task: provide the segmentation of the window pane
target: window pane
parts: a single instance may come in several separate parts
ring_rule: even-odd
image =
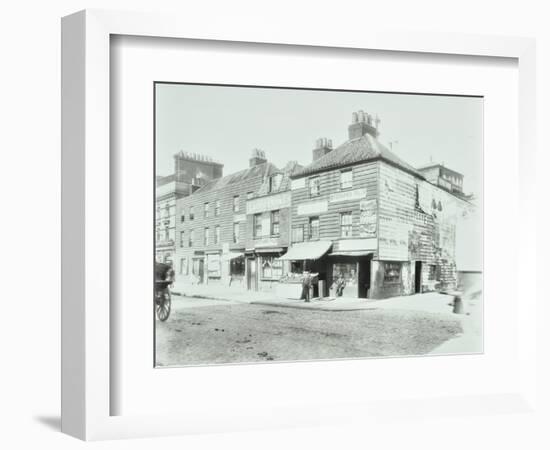
[[[351,188],[353,184],[353,174],[352,170],[348,170],[340,172],[340,185],[341,189],[344,189]]]

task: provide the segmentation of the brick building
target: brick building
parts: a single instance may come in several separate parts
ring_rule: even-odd
[[[176,203],[177,199],[187,196],[211,180],[221,177],[223,173],[223,165],[205,156],[183,152],[179,152],[174,157],[174,173],[168,176],[157,176],[156,181],[156,205],[155,224],[156,230],[155,253],[156,261],[172,263],[175,251],[176,231]]]
[[[249,161],[249,167],[236,173],[212,180],[199,188],[190,196],[177,199],[176,218],[176,272],[183,278],[191,282],[210,284],[220,283],[255,290],[270,290],[283,274],[284,268],[277,258],[288,249],[290,224],[290,173],[300,167],[295,162],[280,170],[267,160],[263,151],[255,149]]]
[[[349,140],[333,150],[329,140],[318,140],[312,163],[291,174],[291,248],[282,258],[291,262],[291,272],[299,273],[306,268],[318,273],[327,296],[334,281],[341,275],[346,281],[344,295],[366,298],[382,298],[432,290],[452,289],[456,286],[455,233],[457,222],[470,206],[463,196],[433,180],[398,157],[378,141],[378,119],[360,111],[352,114],[352,123],[348,126]],[[461,191],[462,176],[456,179]]]

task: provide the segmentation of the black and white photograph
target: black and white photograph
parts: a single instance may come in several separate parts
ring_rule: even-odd
[[[154,299],[155,367],[163,367],[370,358],[474,354],[483,352],[483,97],[473,96],[311,89],[287,87],[222,85],[157,82],[154,86],[154,124],[155,198]]]

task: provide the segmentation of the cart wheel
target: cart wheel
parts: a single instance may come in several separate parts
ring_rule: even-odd
[[[165,289],[161,295],[160,300],[156,306],[156,310],[157,316],[160,321],[166,321],[170,315],[171,307],[171,295],[169,289]]]

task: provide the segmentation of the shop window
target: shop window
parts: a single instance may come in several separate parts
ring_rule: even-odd
[[[401,276],[401,267],[402,267],[401,263],[393,262],[385,262],[384,265],[384,283],[396,283],[400,282]]]
[[[187,258],[180,258],[180,274],[183,275],[188,275],[188,262]]]
[[[315,197],[320,195],[320,177],[316,176],[318,177],[313,177],[309,179],[309,193],[310,197]]]
[[[245,260],[244,255],[240,257],[231,259],[230,264],[230,275],[235,276],[244,276],[245,274]]]
[[[347,169],[349,170],[344,170],[340,172],[340,189],[345,190],[345,189],[349,189],[353,187],[353,173],[351,169]]]
[[[280,214],[279,210],[277,210],[271,212],[271,235],[274,236],[278,236],[280,233]]]
[[[318,215],[317,217],[310,217],[309,220],[309,240],[318,240],[319,238],[319,227],[320,223]]]
[[[240,227],[238,222],[235,222],[233,225],[233,243],[237,243],[239,241],[240,231]]]
[[[214,244],[219,244],[220,240],[220,226],[216,226],[215,228],[214,239]]]
[[[352,235],[352,213],[350,212],[340,213],[341,236],[342,237],[351,237]]]
[[[204,229],[204,245],[207,246],[209,245],[209,237],[210,231],[208,227]]]
[[[346,284],[357,284],[357,267],[356,263],[334,263],[333,268],[333,279],[336,280],[341,276],[346,280]]]
[[[290,267],[290,269],[291,273],[296,274],[302,274],[304,270],[304,261],[300,261],[292,261]]]
[[[239,212],[240,208],[239,196],[234,196],[233,199],[233,211],[235,212]]]
[[[220,213],[220,200],[216,200],[215,202],[215,206],[214,211],[215,217],[218,217]]]
[[[253,234],[254,238],[257,238],[262,236],[262,223],[261,218],[262,220],[261,214],[255,214],[253,217]]]
[[[207,263],[208,277],[211,278],[217,278],[221,276],[221,264],[220,255],[214,254],[209,254],[211,255],[207,255]]]
[[[283,266],[282,261],[277,258],[270,256],[262,257],[262,279],[279,279],[282,277],[283,273],[282,274]]]
[[[204,218],[208,218],[209,216],[209,211],[210,205],[207,201],[207,203],[204,203]]]

